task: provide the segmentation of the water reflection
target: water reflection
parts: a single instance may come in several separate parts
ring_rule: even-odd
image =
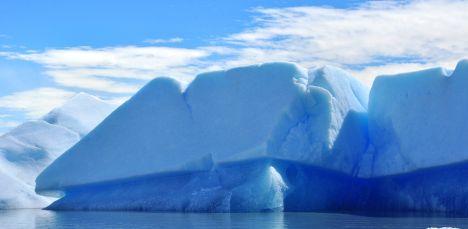
[[[234,213],[227,214],[219,213],[208,214],[204,213],[155,213],[133,212],[58,212],[41,210],[9,210],[0,212],[0,228],[99,228],[272,228],[276,229],[289,228],[412,228],[447,227],[464,228],[468,227],[468,218],[422,217],[406,217],[402,216],[394,217],[373,217],[345,214],[313,213]]]

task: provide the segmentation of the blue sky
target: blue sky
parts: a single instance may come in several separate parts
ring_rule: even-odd
[[[251,14],[248,10],[258,7],[284,7],[313,5],[343,7],[354,5],[359,2],[353,1],[306,1],[298,0],[294,1],[278,0],[220,1],[211,1],[207,0],[193,1],[182,0],[162,1],[139,0],[131,1],[113,1],[109,0],[95,1],[90,0],[72,1],[56,1],[46,0],[42,1],[6,0],[1,2],[0,15],[0,26],[2,34],[8,36],[8,39],[3,39],[3,43],[35,49],[42,49],[48,47],[91,46],[99,47],[132,44],[141,44],[145,39],[156,38],[160,39],[178,37],[183,37],[185,42],[176,46],[192,47],[205,44],[210,40],[238,32],[250,24]]]
[[[63,102],[77,92],[84,91],[116,103],[122,102],[150,79],[159,76],[170,76],[187,83],[200,72],[270,61],[294,61],[306,67],[332,64],[348,70],[366,84],[370,86],[376,75],[408,71],[437,66],[453,68],[458,60],[465,57],[468,50],[468,27],[461,24],[468,19],[468,1],[404,1],[400,2],[251,0],[247,1],[105,1],[42,1],[2,0],[0,4],[0,134],[25,120],[37,118]]]

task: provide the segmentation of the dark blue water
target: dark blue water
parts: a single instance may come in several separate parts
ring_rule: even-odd
[[[468,228],[468,218],[424,217],[411,216],[385,217],[374,217],[346,214],[314,213],[213,213],[157,213],[135,212],[58,212],[42,210],[7,210],[0,212],[0,228],[114,228],[275,228],[279,229],[284,228],[424,228],[437,227]]]

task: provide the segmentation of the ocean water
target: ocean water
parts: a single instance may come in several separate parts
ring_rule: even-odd
[[[445,228],[468,228],[468,218],[425,216],[368,216],[351,214],[319,213],[283,213],[279,212],[265,213],[162,213],[140,212],[88,212],[64,211],[60,212],[32,209],[26,210],[0,210],[0,228],[80,228],[270,228],[274,229],[291,228]]]

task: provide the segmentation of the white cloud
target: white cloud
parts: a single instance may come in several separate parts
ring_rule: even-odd
[[[80,47],[61,49],[52,49],[37,53],[19,54],[21,53],[11,54],[10,57],[36,62],[52,68],[59,68],[63,67],[74,68],[92,67],[133,69],[150,70],[162,67],[167,68],[171,66],[176,66],[188,64],[193,60],[208,55],[207,51],[201,50],[153,46],[148,47],[130,46],[118,46],[116,47],[96,48],[84,47]]]
[[[73,87],[77,88],[114,93],[132,93],[139,89],[140,86],[136,84],[131,84],[119,82],[118,81],[102,77],[100,75],[88,74],[90,75],[84,74],[88,71],[84,70],[82,71],[70,69],[60,70],[50,70],[45,72],[55,80],[55,82],[63,86]]]
[[[147,43],[152,44],[171,43],[179,43],[183,41],[183,39],[179,37],[174,37],[176,38],[164,39],[147,39],[143,42]]]
[[[437,1],[374,2],[368,3],[349,9],[341,9],[321,7],[301,7],[270,9],[260,8],[253,10],[256,14],[253,27],[242,32],[227,37],[226,41],[239,46],[239,57],[228,61],[240,63],[247,63],[251,61],[286,60],[298,62],[308,66],[324,63],[332,63],[354,69],[358,69],[362,65],[388,66],[380,70],[390,70],[391,66],[395,67],[396,72],[401,65],[394,64],[400,62],[408,62],[414,65],[426,66],[461,58],[466,57],[468,50],[468,27],[463,25],[468,19],[468,1]],[[373,75],[367,75],[368,81],[372,81]],[[383,73],[375,69],[374,75]]]
[[[0,97],[0,108],[3,108],[22,111],[31,119],[36,119],[40,117],[48,112],[54,108],[64,103],[64,102],[75,94],[71,92],[59,89],[53,88],[49,88],[45,87],[43,88],[39,88],[32,90],[17,92],[6,96]]]
[[[73,87],[98,91],[116,93],[134,93],[142,84],[138,84],[125,82],[121,79],[128,79],[147,80],[159,76],[171,76],[183,81],[190,80],[196,72],[201,63],[199,59],[210,55],[211,51],[203,49],[191,49],[153,46],[148,47],[130,46],[120,46],[118,47],[95,48],[85,47],[79,47],[60,49],[51,49],[41,52],[18,53],[10,52],[0,52],[0,56],[5,56],[12,59],[18,59],[35,62],[45,66],[46,70],[45,73],[54,79],[55,82],[62,86]]]

